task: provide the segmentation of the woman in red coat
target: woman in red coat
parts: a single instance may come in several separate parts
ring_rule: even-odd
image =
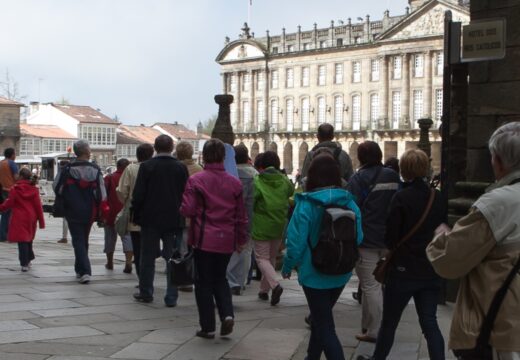
[[[23,272],[28,271],[30,265],[30,261],[34,259],[32,244],[36,231],[36,225],[38,221],[40,229],[44,229],[45,225],[39,190],[35,185],[35,179],[31,181],[32,174],[28,168],[22,168],[19,173],[19,179],[11,190],[8,198],[4,203],[0,204],[0,211],[4,211],[8,209],[12,209],[7,238],[8,241],[18,243],[20,264]]]

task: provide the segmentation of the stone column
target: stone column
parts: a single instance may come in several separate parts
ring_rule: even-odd
[[[410,58],[409,54],[403,54],[402,59],[402,114],[403,120],[399,127],[402,128],[410,128],[410,106],[411,100],[410,95],[411,97],[410,90],[410,65],[409,58]]]
[[[380,97],[381,105],[380,115],[384,118],[385,128],[390,128],[389,124],[391,123],[387,120],[391,119],[391,115],[389,113],[389,85],[388,56],[384,56],[379,59],[380,63],[380,75],[381,89],[381,93]]]
[[[429,118],[422,118],[417,121],[419,125],[420,131],[420,138],[417,147],[428,155],[428,157],[431,157],[431,143],[429,139],[429,130],[433,124],[433,121]]]
[[[250,122],[248,125],[248,130],[256,132],[257,130],[257,122],[255,108],[256,110],[255,97],[255,82],[253,69],[249,71],[250,81],[250,98],[249,96],[250,102]]]
[[[227,73],[222,73],[222,88],[223,94],[227,94],[228,93],[227,78]]]
[[[234,142],[235,136],[232,129],[230,118],[230,105],[233,101],[233,95],[216,95],[214,98],[215,102],[219,105],[219,110],[217,119],[213,130],[211,134],[212,138],[217,138],[233,146]]]
[[[430,51],[424,52],[425,62],[424,64],[425,68],[425,83],[424,104],[424,108],[423,115],[431,118],[433,113],[432,110],[432,89],[433,85],[432,68],[432,57],[433,53]]]
[[[242,100],[241,96],[242,94],[242,73],[240,72],[236,72],[235,74],[237,77],[237,88],[235,105],[236,109],[236,128],[237,132],[242,132],[243,130],[242,108],[241,100]]]

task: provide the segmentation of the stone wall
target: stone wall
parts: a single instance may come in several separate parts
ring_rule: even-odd
[[[17,153],[19,152],[20,128],[20,107],[16,105],[2,105],[0,108],[0,155],[3,156],[3,152],[6,148],[13,147],[15,148]]]
[[[518,65],[520,61],[520,0],[471,0],[471,20],[475,21],[489,19],[506,18],[506,57],[501,60],[486,61],[470,63],[469,68],[468,120],[467,139],[467,158],[466,177],[468,181],[493,181],[493,175],[490,165],[490,156],[487,146],[487,141],[494,130],[504,123],[512,121],[520,121],[520,69]]]

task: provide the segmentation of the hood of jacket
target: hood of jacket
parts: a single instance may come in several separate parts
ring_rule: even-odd
[[[354,198],[352,194],[346,190],[334,187],[329,188],[320,188],[313,191],[296,194],[296,201],[300,200],[305,199],[318,203],[324,206],[335,204],[344,203],[350,201],[354,201]]]
[[[268,167],[268,168],[263,171],[263,172],[259,174],[259,176],[262,180],[262,182],[265,186],[273,188],[277,188],[281,186],[288,181],[287,177],[281,172],[273,167]]]
[[[40,196],[39,190],[36,186],[32,185],[30,181],[26,180],[19,180],[12,189],[11,191],[14,191],[20,197],[25,200],[29,200]]]
[[[254,178],[254,176],[258,175],[258,173],[254,167],[249,164],[237,164],[237,169],[239,176],[240,179],[253,178]]]
[[[339,142],[331,141],[324,141],[319,143],[313,147],[312,151],[315,151],[320,148],[327,148],[332,150],[333,151],[338,148],[341,150],[342,148],[341,144]]]

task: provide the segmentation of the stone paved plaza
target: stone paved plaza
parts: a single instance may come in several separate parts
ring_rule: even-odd
[[[40,360],[167,359],[183,360],[228,359],[303,360],[309,333],[303,319],[307,309],[303,293],[295,280],[282,282],[285,290],[279,305],[274,308],[256,298],[258,282],[253,282],[243,296],[234,297],[236,316],[235,330],[229,337],[206,340],[195,337],[198,319],[193,293],[180,293],[178,307],[166,308],[162,301],[165,285],[164,260],[158,260],[157,265],[155,302],[148,304],[137,303],[132,298],[137,282],[134,274],[123,274],[123,253],[118,243],[115,270],[109,271],[104,268],[103,231],[94,226],[91,238],[90,256],[93,267],[93,278],[89,285],[81,285],[76,282],[73,266],[73,252],[70,244],[57,244],[61,231],[61,221],[47,216],[48,228],[38,232],[34,245],[36,257],[30,272],[20,273],[16,244],[0,243],[0,360]],[[345,290],[335,309],[336,326],[348,360],[358,355],[371,353],[373,345],[357,342],[354,337],[360,326],[360,307],[352,298],[351,294],[358,285],[355,276]],[[403,360],[429,358],[413,305],[404,312],[390,359]],[[440,324],[444,335],[448,334],[451,306],[440,306],[439,311]]]

